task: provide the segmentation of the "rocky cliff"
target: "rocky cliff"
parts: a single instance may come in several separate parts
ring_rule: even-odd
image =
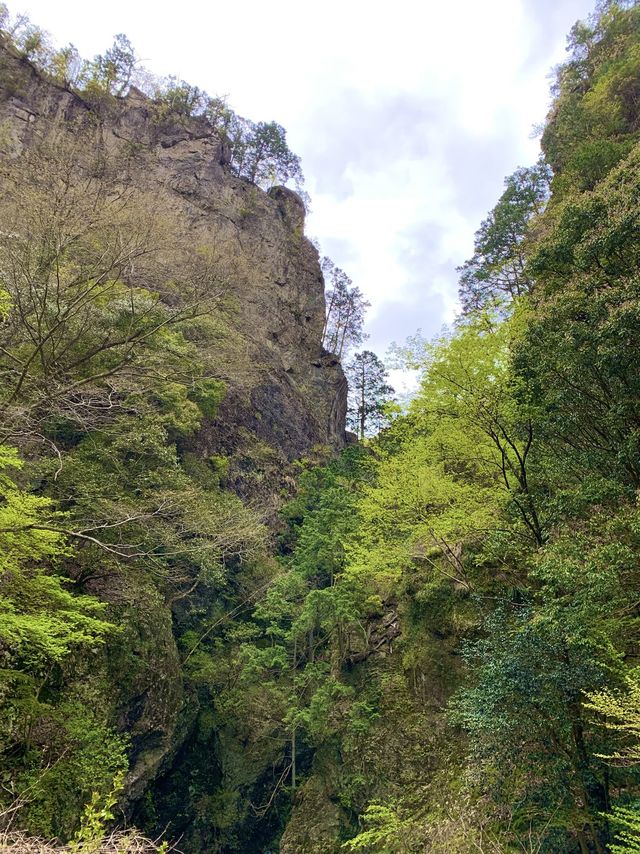
[[[222,288],[234,335],[223,403],[180,448],[202,460],[221,459],[225,487],[259,504],[268,520],[291,485],[289,464],[303,456],[339,450],[344,443],[346,384],[340,363],[321,348],[325,309],[324,286],[316,249],[304,235],[304,204],[292,190],[275,186],[267,192],[230,172],[226,144],[203,118],[167,117],[145,96],[133,88],[125,99],[113,99],[97,108],[74,92],[50,81],[0,36],[0,157],[9,162],[44,141],[71,141],[79,132],[95,150],[127,162],[127,182],[152,199],[155,218],[170,217],[178,241],[209,257],[216,272],[211,287]],[[113,606],[124,629],[120,652],[109,651],[102,682],[113,687],[118,728],[130,735],[130,770],[127,781],[128,805],[132,805],[187,738],[195,714],[185,694],[176,639],[176,614],[166,596],[151,583],[132,573],[121,581],[110,579],[87,589]],[[208,592],[194,589],[193,596],[204,613]],[[126,673],[118,671],[118,654],[126,663]]]
[[[196,445],[201,453],[242,452],[244,430],[270,447],[281,466],[322,445],[336,450],[343,445],[347,387],[339,363],[321,348],[325,306],[323,281],[316,249],[304,235],[305,207],[296,193],[284,187],[272,187],[267,193],[246,179],[235,177],[229,168],[227,147],[204,118],[162,116],[147,97],[134,88],[126,96],[97,111],[75,93],[48,80],[4,42],[0,41],[0,140],[6,156],[16,156],[22,148],[43,137],[69,135],[91,126],[95,147],[131,157],[131,180],[145,190],[151,189],[162,208],[180,221],[184,237],[193,245],[220,257],[223,275],[236,311],[236,325],[250,370],[244,372],[242,383],[232,382],[217,421],[204,427]],[[231,485],[243,491],[242,477],[239,473]]]

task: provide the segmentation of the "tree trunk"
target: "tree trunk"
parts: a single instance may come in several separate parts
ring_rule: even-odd
[[[580,848],[581,854],[590,854],[589,849],[584,832],[580,830],[577,834],[577,838]]]
[[[364,440],[366,420],[365,399],[365,370],[363,362],[361,376],[361,386],[360,391],[361,395],[360,406],[360,440]]]
[[[290,746],[291,752],[291,785],[292,791],[295,791],[296,785],[296,726],[294,722],[292,725]],[[295,677],[295,673],[297,662],[297,640],[294,638],[293,653],[293,661],[292,676]]]

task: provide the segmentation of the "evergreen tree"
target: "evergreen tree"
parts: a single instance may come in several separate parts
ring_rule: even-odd
[[[323,334],[323,346],[329,352],[341,358],[352,348],[360,344],[367,337],[363,332],[364,314],[370,303],[365,300],[362,293],[346,273],[325,256],[322,260],[321,264],[325,282],[329,284],[326,294],[326,316]]]
[[[216,127],[229,141],[231,152],[230,164],[232,171],[239,176],[246,178],[266,190],[277,184],[284,185],[293,180],[296,189],[300,190],[304,182],[299,156],[295,155],[288,147],[285,128],[275,122],[261,122],[255,123],[224,108],[220,109],[220,99],[213,99],[208,112]]]
[[[526,293],[531,289],[532,281],[526,269],[526,237],[528,225],[532,217],[542,212],[548,196],[550,175],[549,167],[542,162],[530,168],[521,168],[505,179],[505,190],[498,202],[475,234],[474,255],[460,267],[459,294],[464,313],[484,307],[492,302],[510,300]]]
[[[385,366],[374,352],[366,350],[355,355],[351,362],[346,365],[346,372],[349,388],[347,421],[357,434],[361,440],[376,433],[390,421],[385,407],[393,400],[394,389],[387,382],[388,376]]]

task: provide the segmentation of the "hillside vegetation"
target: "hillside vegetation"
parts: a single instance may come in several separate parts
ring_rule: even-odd
[[[0,261],[2,455],[0,519],[0,803],[7,847],[22,845],[18,831],[88,852],[110,844],[160,848],[160,837],[188,854],[345,854],[473,854],[633,854],[640,847],[640,4],[611,0],[571,33],[568,61],[558,68],[539,162],[506,178],[504,193],[477,231],[473,256],[460,269],[461,316],[447,333],[431,343],[414,336],[395,356],[421,373],[420,391],[388,428],[339,452],[308,438],[305,454],[291,454],[286,481],[274,479],[274,447],[221,407],[253,371],[238,316],[237,266],[185,241],[178,215],[127,179],[139,153],[85,160],[66,144],[46,141],[2,162]],[[242,436],[227,454],[210,454],[204,437],[216,431]],[[117,836],[123,825],[135,825],[145,835]],[[258,176],[236,174],[236,193]],[[257,421],[270,418],[264,395]]]

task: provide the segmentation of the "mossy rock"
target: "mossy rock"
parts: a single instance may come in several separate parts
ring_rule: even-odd
[[[350,825],[345,811],[337,804],[329,798],[328,793],[320,780],[312,776],[298,791],[293,810],[280,844],[280,854],[339,854],[343,841],[350,835]]]

